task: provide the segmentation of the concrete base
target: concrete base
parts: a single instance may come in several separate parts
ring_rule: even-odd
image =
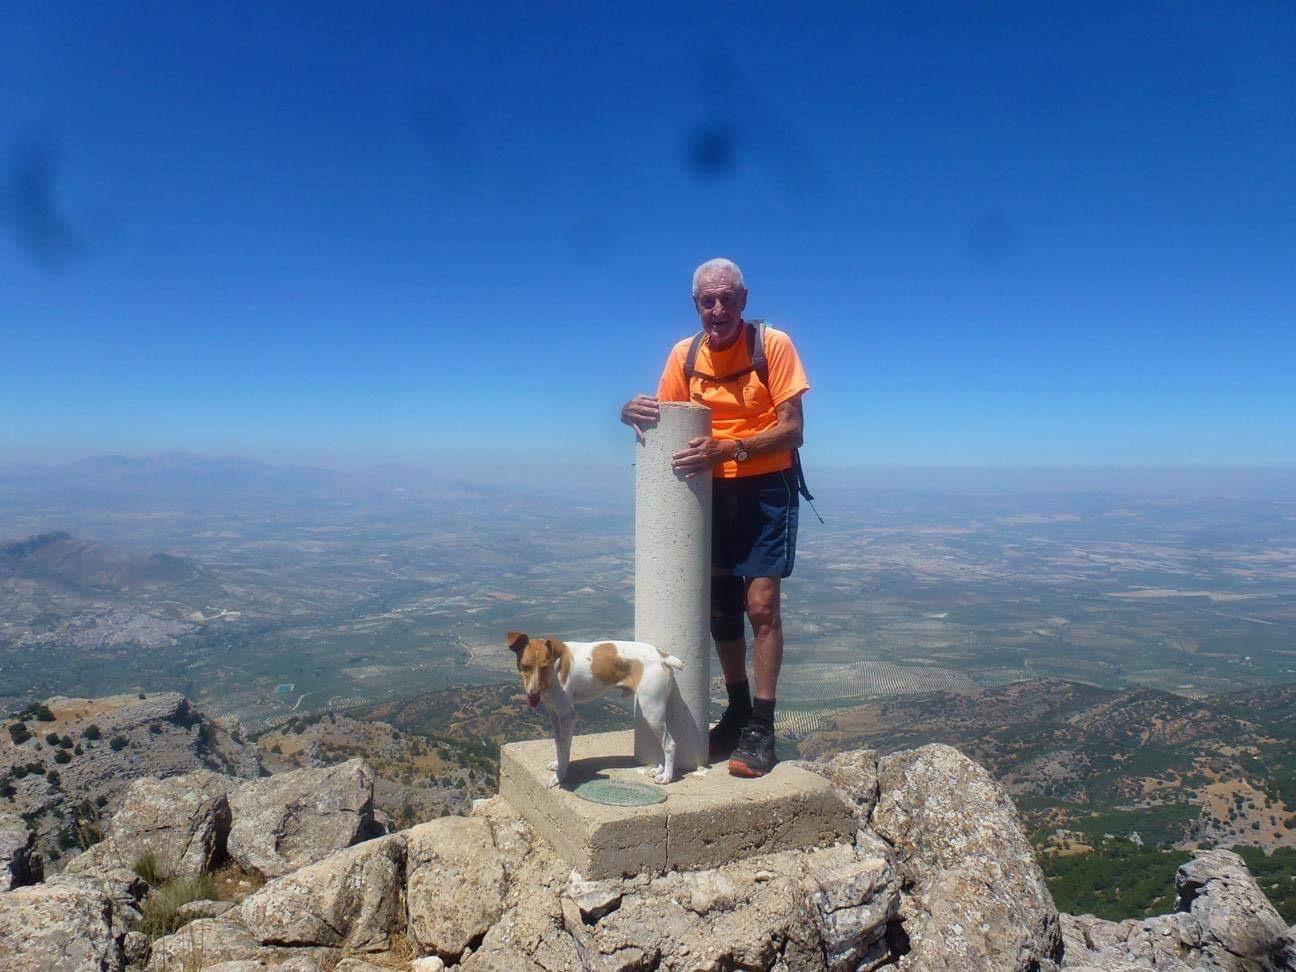
[[[856,824],[853,812],[825,779],[793,765],[778,765],[770,775],[754,781],[730,777],[723,762],[699,774],[690,774],[666,787],[667,801],[648,807],[614,807],[587,802],[569,790],[595,777],[651,783],[633,758],[633,732],[613,732],[574,737],[568,776],[562,787],[546,788],[555,749],[552,739],[508,744],[501,751],[500,793],[586,880],[711,867],[759,854],[821,846],[854,839]]]

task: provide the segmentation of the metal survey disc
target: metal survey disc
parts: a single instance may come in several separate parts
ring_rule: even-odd
[[[598,778],[586,781],[578,785],[573,791],[577,796],[594,803],[617,806],[646,806],[665,802],[667,793],[659,787],[631,781],[620,781]]]

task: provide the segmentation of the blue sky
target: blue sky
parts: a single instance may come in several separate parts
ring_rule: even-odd
[[[687,286],[698,261],[725,254],[745,267],[753,314],[783,325],[797,340],[814,386],[806,401],[808,465],[1296,463],[1296,9],[1289,4],[758,5],[566,4],[48,4],[10,1],[0,16],[0,458],[182,449],[295,460],[629,461],[631,435],[614,418],[622,399],[653,386],[670,343],[695,329]]]

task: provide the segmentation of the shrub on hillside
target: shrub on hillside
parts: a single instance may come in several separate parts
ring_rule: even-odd
[[[52,785],[57,787],[61,785],[61,775],[55,770],[50,769],[46,774],[47,781]]]
[[[82,734],[83,738],[90,740],[97,740],[101,738],[102,734],[100,727],[96,724],[90,724],[83,730]]]
[[[74,743],[70,736],[65,734],[59,740],[59,745],[63,748],[69,749],[73,747]]]
[[[54,721],[55,717],[51,711],[44,703],[36,702],[29,706],[26,712],[39,721]]]
[[[55,752],[54,759],[55,762],[61,764],[66,764],[70,762],[72,757],[66,750],[60,749]]]
[[[50,732],[45,735],[45,740],[49,745],[54,746],[58,745],[60,738],[56,732]]]
[[[8,730],[14,743],[19,746],[31,738],[31,734],[26,724],[21,721],[9,724]]]
[[[111,738],[110,745],[114,751],[119,751],[129,745],[129,740],[123,735],[117,735]]]

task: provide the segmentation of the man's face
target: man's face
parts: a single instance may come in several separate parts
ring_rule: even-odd
[[[730,272],[722,270],[706,274],[700,279],[695,304],[704,330],[712,348],[723,349],[731,345],[741,333],[742,315],[746,305],[747,295],[746,290],[736,286]]]

